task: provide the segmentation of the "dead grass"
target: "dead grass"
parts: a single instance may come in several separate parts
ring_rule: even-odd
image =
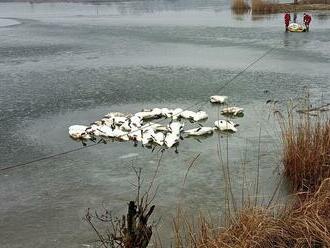
[[[246,204],[241,210],[231,215],[225,215],[221,225],[217,224],[201,215],[196,223],[191,222],[192,218],[179,211],[174,221],[174,247],[201,248],[218,248],[222,247],[239,248],[271,248],[275,247],[294,248],[311,247],[309,248],[330,247],[330,121],[328,117],[312,117],[308,114],[313,113],[308,109],[303,111],[304,115],[300,118],[294,115],[293,108],[288,113],[288,117],[284,118],[279,112],[281,124],[283,147],[283,154],[284,176],[292,187],[293,199],[292,204],[288,203],[286,207],[264,207],[251,204],[251,199],[245,200]]]
[[[325,178],[330,177],[330,121],[318,119],[312,122],[309,116],[305,116],[297,121],[293,121],[293,117],[289,117],[289,120],[282,124],[283,154],[284,175],[288,180],[292,187],[292,192],[303,192],[312,193],[316,191],[321,183]]]
[[[232,4],[231,8],[234,14],[245,14],[249,10],[251,10],[252,14],[271,14],[275,13],[294,12],[298,12],[316,10],[330,10],[330,0],[302,0],[297,2],[297,4],[291,3],[280,3],[276,0],[251,0],[251,6],[243,0],[232,0]]]
[[[228,227],[220,228],[216,228],[204,218],[200,217],[197,227],[192,225],[180,214],[174,223],[175,237],[175,247],[222,248],[222,247],[241,248],[266,248],[281,247],[285,248],[306,247],[330,247],[330,178],[324,180],[316,194],[312,197],[305,201],[298,207],[296,206],[290,209],[283,209],[277,217],[272,210],[259,207],[248,207],[239,212],[237,216],[232,219]]]
[[[231,7],[231,8],[234,13],[240,15],[238,14],[243,14],[247,13],[250,9],[250,7],[248,3],[244,0],[232,0]]]
[[[301,4],[330,4],[330,0],[302,0],[297,3]]]
[[[252,13],[255,14],[264,14],[277,13],[278,11],[278,3],[274,1],[255,0],[251,0],[251,5]]]

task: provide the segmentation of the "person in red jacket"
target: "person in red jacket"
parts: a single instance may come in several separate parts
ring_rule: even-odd
[[[285,23],[286,31],[288,31],[288,27],[291,19],[291,17],[289,13],[285,13],[284,18]]]
[[[305,13],[304,12],[303,21],[306,27],[306,31],[309,31],[309,26],[312,19],[311,16]]]

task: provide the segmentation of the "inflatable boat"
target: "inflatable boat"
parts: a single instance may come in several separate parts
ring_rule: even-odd
[[[291,23],[290,25],[289,23],[288,30],[288,31],[293,32],[306,32],[306,26],[302,24],[295,23]]]

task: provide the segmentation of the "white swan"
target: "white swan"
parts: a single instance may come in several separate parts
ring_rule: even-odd
[[[219,120],[214,122],[215,127],[216,127],[221,131],[228,131],[237,132],[237,128],[236,127],[240,125],[234,123],[234,122],[226,120]]]
[[[148,126],[152,127],[152,128],[154,131],[167,132],[168,130],[169,129],[165,126],[158,123],[149,122],[149,123],[145,125]]]
[[[142,126],[143,122],[142,118],[141,118],[138,116],[135,115],[130,118],[131,122],[131,126],[133,126],[138,127],[138,128]]]
[[[125,141],[129,141],[129,139],[128,132],[122,130],[118,128],[117,128],[113,130],[113,134],[114,138],[118,139],[119,140]]]
[[[102,120],[96,120],[95,122],[91,123],[91,125],[95,125],[100,126],[102,125]]]
[[[145,146],[151,145],[150,144],[153,140],[153,136],[155,136],[155,133],[153,129],[149,126],[150,127],[144,127],[142,131],[142,145]]]
[[[224,108],[221,112],[222,114],[227,115],[232,115],[236,116],[240,114],[243,114],[244,113],[244,109],[239,107],[226,107],[228,108]]]
[[[111,122],[115,125],[119,125],[119,126],[123,124],[127,119],[127,117],[117,116],[118,117],[114,117],[110,118],[110,124]]]
[[[105,125],[109,126],[114,125],[113,120],[112,118],[105,117],[100,120],[95,121],[94,124],[99,125],[97,126]]]
[[[201,136],[205,135],[212,134],[215,128],[213,127],[200,127],[192,129],[188,130],[185,130],[183,133],[187,134],[189,136]]]
[[[185,119],[189,119],[193,120],[196,114],[195,112],[188,110],[184,110],[186,111],[182,111],[179,115],[180,117]]]
[[[179,143],[180,135],[173,133],[167,133],[166,138],[165,136],[164,144],[169,148],[173,147],[173,146],[178,144]]]
[[[131,139],[136,142],[141,142],[142,140],[142,134],[143,130],[136,127],[132,127],[132,130],[128,133],[128,137]]]
[[[108,138],[115,138],[119,140],[127,141],[129,140],[128,133],[119,129],[120,128],[115,127],[115,128],[105,125],[101,125],[101,126],[94,127],[93,126],[92,131],[94,128],[93,135]]]
[[[131,131],[132,127],[131,126],[132,122],[131,124],[131,119],[127,119],[120,127],[121,130],[126,131]]]
[[[125,117],[129,115],[130,114],[126,114],[119,112],[110,112],[103,117],[107,118],[120,117]]]
[[[93,123],[87,128],[86,129],[86,133],[90,134],[94,136],[102,136],[103,132],[102,134],[102,131],[99,130],[99,127],[102,126],[101,122],[99,121],[97,121]]]
[[[115,125],[119,126],[123,124],[127,119],[127,117],[116,116],[114,117],[105,117],[101,119],[102,126],[103,125],[105,125],[110,126]]]
[[[209,118],[208,117],[207,113],[204,111],[199,111],[197,112],[196,112],[194,117],[193,118],[194,121],[196,122],[202,120]]]
[[[162,117],[162,110],[158,108],[153,108],[155,109],[145,109],[140,112],[136,113],[135,116],[137,116],[144,120],[149,119],[154,119]]]
[[[170,148],[178,144],[181,137],[181,135],[182,131],[183,133],[184,123],[178,122],[170,122],[168,126],[168,132],[165,137],[164,144],[169,148]]]
[[[184,123],[178,122],[171,122],[168,126],[168,131],[169,129],[170,133],[177,135],[181,135],[179,134],[183,131],[184,125]]]
[[[172,115],[173,110],[171,109],[165,108],[161,108],[162,116],[167,118],[170,117],[171,113]]]
[[[153,114],[153,115],[157,116],[161,116],[162,114],[162,109],[158,108],[153,108],[151,109],[143,109],[142,112],[152,112]]]
[[[175,108],[172,112],[172,116],[170,117],[174,120],[177,120],[182,112],[183,112],[183,109],[181,108]]]
[[[90,133],[89,135],[86,131],[86,130],[88,127],[89,126],[79,125],[73,125],[69,127],[69,135],[74,139],[91,139]]]
[[[183,110],[181,108],[171,109],[165,108],[160,109],[162,110],[162,116],[166,118],[172,118],[173,120],[177,120],[179,118],[180,114]]]
[[[99,132],[99,135],[96,135],[94,131],[94,135],[108,138],[112,138],[116,137],[114,135],[114,131],[113,133],[114,128],[111,127],[106,125],[100,125],[102,126],[98,126],[96,130],[97,131]]]
[[[153,142],[161,146],[165,145],[164,144],[165,136],[162,132],[158,132],[153,135],[152,136]]]
[[[222,104],[226,102],[228,98],[227,96],[213,95],[215,96],[211,96],[210,98],[210,102],[213,103],[217,103]]]
[[[135,115],[131,117],[126,119],[124,123],[120,126],[120,129],[124,131],[131,131],[133,126],[138,128],[142,126],[143,122],[142,118],[138,116],[135,116]]]

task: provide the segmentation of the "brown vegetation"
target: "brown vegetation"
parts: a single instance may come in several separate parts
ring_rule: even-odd
[[[293,12],[297,12],[315,10],[330,10],[330,0],[302,0],[295,3],[280,3],[274,0],[251,0],[251,6],[243,0],[233,0],[231,5],[232,11],[236,14],[244,14],[247,10],[251,9],[252,14],[269,14],[276,13]]]
[[[330,4],[328,3],[324,3],[320,4],[318,0],[314,2],[314,0],[311,0],[312,3],[307,3],[299,2],[296,4],[277,4],[277,13],[292,12],[299,12],[317,10],[330,10]]]
[[[330,4],[330,0],[302,0],[297,3],[299,4]]]
[[[295,122],[291,116],[282,126],[283,152],[284,173],[292,187],[293,192],[304,192],[311,193],[315,192],[320,184],[325,178],[330,177],[330,120],[325,120],[323,121],[319,119],[315,121],[311,121],[309,116],[306,115],[299,120]]]
[[[93,229],[96,234],[98,238],[98,241],[103,248],[146,248],[150,241],[152,234],[152,226],[148,225],[148,221],[154,210],[155,206],[153,204],[151,207],[147,206],[142,201],[138,206],[136,201],[130,201],[128,205],[128,210],[127,214],[122,216],[122,219],[113,219],[109,210],[105,210],[100,216],[96,211],[94,216],[89,209],[85,216],[85,219]],[[98,228],[96,222],[101,222],[107,224],[106,231],[104,235]]]
[[[231,7],[231,8],[234,13],[240,15],[238,14],[243,14],[249,11],[250,7],[248,3],[244,0],[232,0]]]
[[[188,218],[180,212],[174,221],[175,247],[221,248],[220,247],[242,248],[303,247],[330,247],[330,122],[328,118],[323,119],[319,116],[314,121],[309,114],[314,113],[316,109],[310,109],[298,112],[305,114],[295,122],[292,110],[286,120],[277,110],[281,122],[283,145],[283,154],[284,176],[292,187],[293,197],[293,204],[278,209],[258,206],[249,203],[239,211],[231,217],[225,216],[227,225],[216,226],[211,221],[207,221],[204,217],[200,217],[197,226],[192,225]],[[322,105],[319,112],[326,111]]]
[[[150,242],[153,232],[149,219],[154,211],[156,205],[151,205],[156,193],[157,192],[151,193],[154,183],[154,181],[158,172],[162,155],[161,155],[154,175],[150,183],[147,191],[141,195],[142,180],[141,176],[142,170],[141,168],[133,168],[137,178],[137,183],[135,186],[137,191],[136,200],[134,201],[129,201],[128,206],[127,215],[122,215],[122,219],[113,217],[110,210],[106,209],[100,214],[96,211],[93,215],[89,208],[84,218],[98,237],[97,241],[100,245],[100,247],[107,248],[146,248]]]
[[[260,0],[251,0],[251,5],[252,13],[255,14],[260,14],[277,13],[278,11],[278,3],[268,1]]]
[[[330,178],[324,180],[316,194],[308,200],[303,202],[299,207],[295,207],[291,209],[283,209],[277,217],[270,209],[258,207],[248,207],[239,212],[236,217],[232,218],[228,227],[216,228],[211,224],[201,217],[199,223],[196,227],[192,226],[188,221],[183,221],[182,216],[177,219],[174,224],[175,236],[175,247],[185,247],[190,248],[194,247],[213,248],[227,247],[236,248],[266,248],[281,247],[285,248],[302,247],[330,247]]]

